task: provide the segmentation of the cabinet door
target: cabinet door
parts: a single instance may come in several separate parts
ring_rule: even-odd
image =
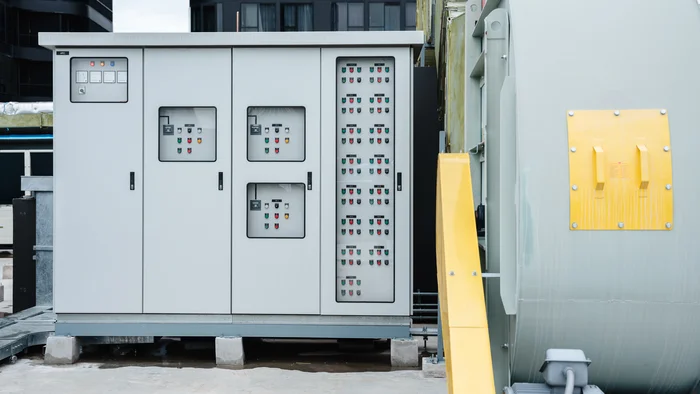
[[[142,313],[142,228],[143,176],[142,101],[142,49],[71,49],[65,51],[70,55],[54,55],[54,103],[55,107],[54,128],[54,309],[58,313]]]

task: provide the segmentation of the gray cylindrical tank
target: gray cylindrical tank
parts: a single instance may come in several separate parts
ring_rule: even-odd
[[[500,265],[502,302],[511,317],[490,320],[495,361],[504,354],[510,365],[511,382],[538,381],[545,351],[549,348],[581,348],[592,361],[589,380],[608,393],[689,393],[700,378],[700,148],[700,8],[695,0],[654,1],[650,0],[513,0],[502,3],[510,18],[509,55],[504,95],[510,95],[514,105],[509,114],[508,97],[501,97],[500,115],[502,139],[514,134],[515,158],[502,154],[497,164],[487,160],[489,181],[507,182],[509,171],[513,170],[514,195],[500,195],[498,207],[487,211],[487,242],[491,242],[488,250],[491,269]],[[573,186],[569,171],[568,112],[588,110],[626,111],[665,109],[670,127],[670,145],[667,153],[672,156],[672,213],[670,229],[634,230],[630,226],[607,230],[572,229],[570,192]],[[635,163],[604,168],[608,177],[637,177]],[[651,221],[668,211],[658,205],[638,214],[640,220]],[[626,199],[605,213],[612,220],[634,204]],[[659,193],[659,173],[652,175],[649,193]],[[658,171],[659,161],[652,158],[648,167]],[[642,136],[630,146],[647,144]],[[491,306],[498,300],[489,292]],[[645,121],[634,127],[645,128]],[[599,144],[606,145],[607,135]]]

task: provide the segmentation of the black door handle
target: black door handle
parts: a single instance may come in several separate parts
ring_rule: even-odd
[[[135,172],[130,172],[130,190],[135,190]]]
[[[398,191],[402,191],[402,174],[403,173],[399,172],[397,174],[397,189]]]
[[[223,172],[219,172],[218,175],[218,190],[222,191],[223,189]]]
[[[312,172],[307,172],[307,190],[312,190]]]

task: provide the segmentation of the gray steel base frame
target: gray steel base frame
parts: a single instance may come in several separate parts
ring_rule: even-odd
[[[411,321],[409,317],[382,316],[378,317],[338,316],[229,315],[110,314],[58,314],[56,325],[56,335],[81,337],[90,336],[103,336],[107,337],[124,336],[138,337],[145,336],[185,336],[210,337],[229,336],[267,338],[335,338],[339,339],[354,338],[409,338]]]
[[[51,311],[51,307],[34,307],[5,318],[0,319],[0,361],[13,356],[21,352],[28,347],[46,344],[47,338],[54,330],[54,324],[55,316]]]

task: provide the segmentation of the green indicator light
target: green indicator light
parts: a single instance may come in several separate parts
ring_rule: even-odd
[[[269,138],[266,137],[265,139],[265,143],[269,143]]]
[[[373,225],[374,223],[374,219],[370,219],[370,225]]]
[[[344,250],[341,250],[341,254],[344,255],[346,254],[346,250],[342,249]]]
[[[346,108],[342,108],[342,113],[345,114],[346,112]]]
[[[347,128],[342,128],[342,130],[341,130],[343,134],[345,134],[347,130],[345,129]]]
[[[361,103],[361,98],[358,97],[357,100],[358,103]]]
[[[344,225],[346,224],[346,219],[341,219],[341,224]]]
[[[341,264],[344,265],[346,264],[346,260],[341,260]]]
[[[374,174],[374,169],[371,168],[370,170],[370,174]]]
[[[374,142],[374,138],[370,138],[370,143],[373,144]]]
[[[342,189],[341,192],[344,196],[346,193],[346,189]],[[343,218],[343,224],[345,224],[345,220]]]
[[[387,225],[389,224],[389,219],[385,219],[384,221],[386,226]]]
[[[358,165],[359,164],[361,164],[361,160],[359,157],[357,160]]]
[[[182,152],[182,148],[177,148],[177,152],[180,153]]]
[[[346,284],[346,280],[341,280],[341,285],[345,286],[344,285]]]
[[[361,284],[361,280],[356,280],[357,285],[360,286]]]
[[[370,164],[374,164],[374,159],[372,158],[369,159],[370,163]]]
[[[361,194],[361,189],[357,189],[357,193],[358,195]]]
[[[389,97],[386,97],[385,100],[386,103],[389,103],[390,101]]]
[[[182,142],[182,138],[177,138],[177,142],[180,143]]]
[[[385,158],[385,163],[388,164],[389,164],[389,159],[387,158]]]
[[[369,230],[370,234],[370,235],[374,235],[374,230],[372,229]]]
[[[346,79],[344,76],[342,79],[342,83],[346,83]]]
[[[374,255],[374,249],[370,249],[370,255]]]
[[[265,148],[265,152],[266,154],[269,153],[269,148]]]
[[[385,67],[385,72],[389,72],[389,67]]]
[[[342,164],[346,164],[346,159],[344,158],[341,159]]]
[[[344,235],[346,234],[346,229],[341,229],[341,234]]]
[[[264,215],[265,219],[268,219],[269,217],[269,213],[265,213]]]
[[[370,113],[374,113],[374,109],[372,106],[370,109]]]
[[[385,133],[388,134],[389,134],[390,130],[389,128],[385,128]]]
[[[357,252],[357,255],[361,255],[361,250],[359,249],[355,252]]]
[[[390,192],[390,191],[387,187],[387,189],[385,189],[385,193],[387,196]]]
[[[346,98],[344,97],[341,99],[342,103],[346,103]]]
[[[342,199],[341,201],[342,205],[345,205],[346,201],[346,199]]]
[[[389,251],[387,250],[385,250],[384,253],[385,255],[389,255]]]
[[[370,194],[374,194],[374,189],[370,189]],[[370,219],[370,224],[372,224],[372,219]]]
[[[373,266],[374,264],[374,260],[370,260],[370,265]]]
[[[361,223],[361,219],[357,219],[357,224],[360,225]]]
[[[372,97],[370,97],[370,103],[374,103],[374,98]]]
[[[341,169],[341,173],[344,174],[346,174],[346,169],[342,168],[344,169]]]
[[[374,128],[370,128],[370,133],[373,134],[374,132]]]
[[[358,128],[357,131],[358,134],[362,133],[361,132],[361,128]],[[359,164],[359,160],[358,158],[358,162]]]
[[[370,67],[370,71],[371,73],[374,72],[374,67]]]
[[[345,73],[346,71],[346,67],[342,67],[342,73]]]
[[[374,199],[370,199],[370,204],[373,205],[374,203]]]
[[[269,224],[267,223],[264,224],[265,229],[269,229]]]
[[[357,67],[357,71],[358,73],[361,72],[362,68],[361,67]]]

